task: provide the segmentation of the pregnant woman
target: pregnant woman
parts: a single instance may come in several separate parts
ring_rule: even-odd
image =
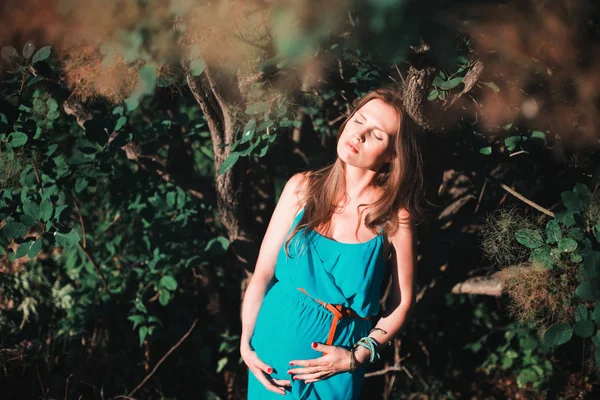
[[[240,353],[248,368],[248,400],[276,399],[284,395],[296,400],[312,399],[335,400],[359,399],[367,363],[377,360],[383,347],[394,338],[405,323],[414,300],[415,224],[423,215],[421,208],[423,188],[422,159],[415,132],[409,128],[398,89],[379,88],[364,95],[338,131],[337,158],[334,163],[320,170],[294,175],[286,184],[275,209],[262,243],[255,270],[246,291],[242,307],[242,329]],[[392,291],[388,305],[372,330],[374,319],[380,312],[379,303],[386,262],[391,267]]]

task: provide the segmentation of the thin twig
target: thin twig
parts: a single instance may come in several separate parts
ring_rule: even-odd
[[[513,189],[502,183],[500,183],[500,186],[505,190],[522,201],[536,209],[541,212],[553,218],[554,218],[554,213],[547,209],[528,199]]]
[[[367,373],[363,377],[368,378],[370,377],[384,375],[390,372],[399,372],[405,369],[404,368],[404,367],[400,365],[393,365],[379,370]]]
[[[524,150],[521,150],[510,154],[509,157],[513,157],[513,156],[525,153],[529,154],[528,153],[528,152]]]
[[[81,245],[78,241],[78,245],[84,253],[89,261],[91,262],[101,281],[103,285],[105,292],[110,296],[111,294],[109,290],[108,285],[100,269],[97,264],[96,264],[87,250],[81,246]]]
[[[477,203],[474,213],[476,214],[480,205],[482,198],[484,192],[487,184],[488,179],[486,177],[480,193]]]
[[[82,232],[83,245],[82,246],[85,250],[86,246],[86,239],[85,228],[82,217],[81,213],[74,195],[71,189],[71,196],[76,209],[77,213],[79,217],[79,221],[81,226]]]
[[[185,339],[189,336],[195,327],[198,322],[198,317],[193,322],[191,326],[188,330],[179,340],[175,345],[168,350],[165,354],[157,363],[150,373],[126,396],[132,397],[134,393],[138,391],[150,378],[157,370],[159,367],[170,354],[181,345]]]
[[[394,63],[394,66],[395,68],[398,73],[398,74],[402,81],[403,85],[405,84],[405,80],[400,71],[396,63]]]
[[[43,190],[42,183],[40,179],[39,174],[36,167],[35,163],[32,163],[32,165],[36,178],[37,181],[40,187],[40,191],[43,195]]]
[[[67,378],[65,388],[65,394],[64,399],[67,400],[68,388],[68,384],[70,379],[73,375],[73,373],[71,373]]]
[[[43,385],[43,384],[39,370],[37,363],[35,365],[38,378],[42,393],[44,394],[44,396],[46,395],[46,391]]]

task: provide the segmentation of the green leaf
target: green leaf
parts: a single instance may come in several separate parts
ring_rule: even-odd
[[[28,41],[27,41],[23,47],[22,52],[23,57],[27,59],[28,58],[32,55],[35,49],[35,47],[34,43],[30,40]]]
[[[31,248],[35,243],[37,241],[33,240],[29,240],[20,244],[16,252],[15,257],[17,259],[26,256],[29,252]]]
[[[227,238],[223,237],[217,237],[210,240],[207,244],[205,248],[205,252],[208,253],[209,257],[214,257],[219,256],[225,253],[229,247],[230,242]]]
[[[46,60],[50,55],[51,53],[51,46],[44,46],[35,53],[32,60],[32,65],[38,62]]]
[[[578,244],[577,243],[574,239],[568,238],[563,238],[558,241],[558,247],[560,251],[565,252],[572,252],[577,249]]]
[[[258,155],[258,157],[263,157],[267,154],[269,147],[268,143],[267,145],[266,143],[261,149]],[[269,140],[271,141],[270,138]]]
[[[159,296],[159,302],[162,306],[166,306],[167,305],[169,301],[171,296],[169,291],[167,290],[161,290]]]
[[[23,202],[23,212],[30,217],[35,220],[38,220],[40,217],[40,207],[34,202],[27,199]]]
[[[569,237],[575,240],[580,241],[584,239],[585,235],[583,229],[579,228],[574,228],[568,232],[567,237]]]
[[[117,106],[114,110],[113,108],[112,114],[114,115],[116,114],[123,115],[124,109],[122,106]]]
[[[560,323],[554,325],[547,329],[544,335],[544,341],[547,345],[552,346],[558,346],[563,344],[567,342],[571,339],[573,331],[569,323]]]
[[[238,160],[240,156],[240,152],[233,152],[229,154],[229,155],[223,162],[220,166],[218,172],[220,174],[224,174],[228,172],[235,164]]]
[[[600,224],[598,224],[594,226],[593,230],[594,236],[597,242],[600,243]]]
[[[27,142],[28,138],[28,137],[25,133],[21,132],[12,132],[8,137],[8,141],[7,145],[14,148],[22,146]]]
[[[540,131],[533,131],[530,136],[529,139],[535,143],[539,143],[544,146],[548,145],[547,144],[547,140],[546,135],[544,132]]]
[[[589,317],[589,312],[585,304],[582,303],[577,306],[575,314],[575,320],[578,321],[583,320],[587,320]]]
[[[432,84],[434,87],[440,87],[444,82],[444,81],[440,76],[436,76],[433,81]]]
[[[448,90],[452,89],[456,87],[461,83],[463,82],[463,77],[456,77],[446,81],[439,85],[440,89],[444,90]]]
[[[115,126],[114,131],[119,131],[124,125],[127,121],[127,117],[123,116],[121,116],[117,121],[116,125]]]
[[[142,326],[139,330],[139,338],[140,346],[142,346],[145,339],[148,333],[148,327],[146,326]]]
[[[132,315],[128,317],[128,320],[132,321],[134,325],[133,324],[133,329],[137,329],[135,328],[140,324],[146,320],[145,316],[141,315]]]
[[[577,336],[585,338],[589,337],[593,335],[595,330],[595,324],[590,320],[580,320],[575,323],[573,327],[573,331]]]
[[[20,238],[27,232],[27,228],[23,223],[12,221],[5,224],[5,225],[2,229],[3,234],[6,239],[16,238]]]
[[[551,254],[551,249],[545,245],[544,247],[540,247],[536,249],[534,249],[529,258],[529,261],[532,262],[537,263],[549,270],[553,270],[553,258]]]
[[[556,243],[561,239],[562,235],[562,233],[557,221],[555,219],[551,219],[546,225],[546,234],[547,238],[546,242],[551,244]]]
[[[492,153],[492,148],[491,146],[487,146],[479,149],[480,154],[489,155],[493,154]]]
[[[224,357],[218,360],[216,373],[220,373],[226,365],[228,361],[228,357]]]
[[[589,280],[583,281],[576,289],[575,293],[581,298],[585,300],[591,301],[595,301],[600,300],[600,278],[593,277]]]
[[[516,147],[518,144],[522,142],[522,137],[520,136],[513,136],[505,138],[504,142],[506,147],[509,151],[513,151]]]
[[[565,206],[571,211],[575,212],[580,211],[583,207],[583,202],[580,196],[574,192],[570,191],[566,191],[561,193],[561,197]]]
[[[429,92],[428,97],[427,97],[429,101],[433,101],[434,100],[438,97],[439,93],[439,91],[438,90],[434,88]]]
[[[600,302],[596,302],[595,305],[593,313],[591,314],[594,321],[599,325],[600,325]]]
[[[75,184],[75,190],[78,194],[79,193],[85,189],[88,185],[88,180],[84,177],[78,177]]]
[[[1,58],[10,63],[11,62],[13,58],[18,60],[19,56],[19,55],[17,51],[14,47],[10,46],[3,46],[1,50]]]
[[[515,234],[516,240],[521,244],[529,248],[534,249],[543,246],[544,242],[540,233],[536,230],[526,228],[518,230]]]
[[[152,65],[144,65],[139,72],[139,81],[138,85],[137,90],[144,94],[152,94],[155,88],[156,82],[156,74]]]
[[[517,378],[517,383],[520,388],[521,388],[525,387],[528,383],[533,382],[534,382],[539,379],[539,375],[532,369],[531,368],[522,369]]]
[[[45,222],[49,221],[51,218],[53,210],[53,206],[51,201],[48,199],[44,199],[40,205],[40,218]]]
[[[39,253],[42,248],[42,246],[43,242],[41,237],[35,241],[31,246],[28,253],[29,258],[33,260]]]
[[[254,136],[256,125],[256,120],[257,119],[253,118],[249,121],[248,121],[244,128],[241,140],[241,143],[245,143],[251,140]]]
[[[205,61],[201,58],[200,58],[193,60],[190,64],[190,70],[193,76],[198,76],[202,74],[202,73],[205,69],[206,65]]]
[[[583,259],[582,255],[576,252],[570,254],[570,261],[574,263],[580,263]]]
[[[68,233],[56,232],[54,233],[55,237],[56,244],[60,246],[67,247],[68,247],[77,243],[80,239],[79,234],[73,229],[71,229]]]
[[[600,252],[596,251],[589,251],[584,254],[584,260],[583,267],[584,271],[588,277],[592,278],[600,276]]]
[[[561,211],[559,210],[555,212],[555,219],[560,223],[567,227],[571,227],[575,224],[574,213],[573,211],[566,209],[568,210]]]
[[[174,291],[177,287],[177,283],[175,279],[171,276],[166,275],[161,278],[160,282],[160,286],[161,286],[170,291]]]
[[[587,185],[577,182],[579,183],[576,183],[573,189],[573,191],[579,195],[581,199],[585,201],[589,200],[592,194],[590,190]]]
[[[58,110],[58,105],[57,101],[53,98],[49,98],[48,100],[47,98],[46,104],[49,112],[47,113],[53,112]]]

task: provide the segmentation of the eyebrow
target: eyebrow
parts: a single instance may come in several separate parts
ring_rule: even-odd
[[[377,126],[375,126],[376,129],[389,136],[391,135],[384,130]],[[366,120],[368,120],[367,119],[364,114],[363,115],[361,111],[357,111],[358,116],[359,115]]]

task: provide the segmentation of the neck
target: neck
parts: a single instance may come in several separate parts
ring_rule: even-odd
[[[352,201],[365,198],[373,188],[372,184],[373,180],[376,175],[376,171],[351,166],[347,164],[345,166],[345,174],[346,192],[350,199]]]

